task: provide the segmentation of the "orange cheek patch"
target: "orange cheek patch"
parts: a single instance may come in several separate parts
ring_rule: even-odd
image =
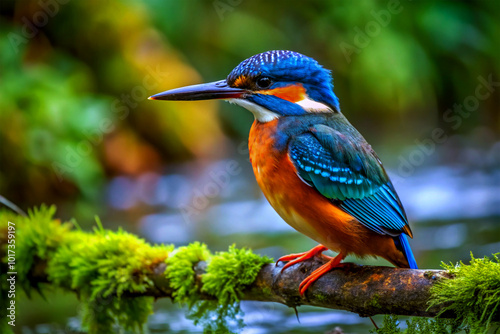
[[[306,91],[302,84],[296,84],[288,86],[265,91],[258,91],[257,93],[268,95],[273,95],[280,98],[294,103],[302,100],[307,97]]]

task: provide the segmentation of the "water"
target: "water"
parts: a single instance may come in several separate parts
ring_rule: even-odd
[[[244,301],[241,306],[244,313],[244,321],[246,325],[241,333],[248,334],[281,333],[321,333],[330,331],[337,327],[341,327],[344,331],[349,332],[361,329],[368,331],[371,327],[371,322],[366,319],[360,319],[357,315],[346,312],[333,312],[326,310],[310,307],[302,307],[298,308],[300,323],[293,310],[283,305],[272,303],[267,303]],[[194,326],[190,320],[185,318],[185,311],[172,305],[162,305],[162,309],[157,310],[150,318],[149,323],[149,328],[152,333],[203,333],[203,328],[199,326]]]

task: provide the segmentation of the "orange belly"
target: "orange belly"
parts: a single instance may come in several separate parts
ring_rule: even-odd
[[[274,120],[266,123],[254,122],[250,134],[249,142],[250,158],[257,181],[264,194],[272,206],[286,222],[298,231],[332,250],[346,254],[382,256],[398,266],[405,266],[406,260],[401,252],[397,250],[391,237],[375,233],[364,226],[353,217],[337,207],[328,199],[322,195],[318,191],[301,180],[297,174],[295,168],[286,151],[280,152],[274,148],[274,133],[278,120]]]

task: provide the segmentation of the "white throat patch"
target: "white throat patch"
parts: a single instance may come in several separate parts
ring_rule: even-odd
[[[227,99],[228,103],[233,103],[243,107],[253,113],[254,116],[259,122],[264,123],[268,122],[280,117],[280,115],[265,108],[259,105],[244,99]],[[300,106],[308,113],[317,113],[334,112],[331,108],[324,104],[313,100],[307,97],[301,101],[295,102]]]
[[[332,109],[330,108],[326,105],[322,103],[312,100],[307,97],[301,101],[297,101],[296,104],[300,105],[306,112],[314,113],[323,112],[332,112]]]
[[[279,115],[271,111],[252,102],[248,101],[244,99],[229,99],[225,101],[239,105],[243,107],[253,113],[254,116],[259,122],[264,123],[271,121],[279,117]]]

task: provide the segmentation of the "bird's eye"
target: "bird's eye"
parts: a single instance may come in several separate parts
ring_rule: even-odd
[[[256,81],[257,86],[262,89],[265,89],[270,87],[272,83],[271,79],[267,77],[259,77]]]

